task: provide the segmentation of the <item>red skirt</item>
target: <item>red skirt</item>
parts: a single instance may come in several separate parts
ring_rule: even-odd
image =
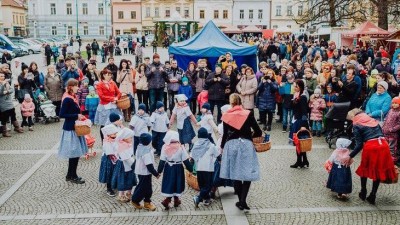
[[[396,177],[396,173],[393,161],[391,155],[389,146],[387,142],[383,137],[382,138],[370,140],[364,143],[362,155],[361,162],[355,173],[361,177],[366,177],[371,179],[375,181],[376,180],[384,181],[388,180],[392,180]]]

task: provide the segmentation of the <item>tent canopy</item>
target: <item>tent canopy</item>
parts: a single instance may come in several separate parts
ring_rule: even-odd
[[[358,27],[353,30],[342,34],[344,38],[357,38],[363,36],[369,36],[372,38],[376,39],[381,38],[385,38],[389,36],[390,34],[390,32],[383,29],[377,26],[371,22],[370,21],[366,21],[368,22],[365,22]]]
[[[262,33],[262,29],[259,28],[253,25],[249,25],[251,26],[248,26],[241,30],[245,33]]]
[[[257,46],[251,46],[246,43],[235,42],[224,34],[222,32],[214,23],[213,21],[209,21],[202,30],[189,39],[181,42],[172,44],[169,48],[169,54],[173,54],[175,58],[178,62],[179,66],[185,69],[190,61],[196,61],[201,58],[207,58],[211,65],[215,65],[215,63],[220,56],[226,54],[227,52],[231,52],[233,57],[237,64],[245,63],[255,69],[257,68],[256,61]]]
[[[223,32],[223,33],[228,34],[242,34],[243,32],[243,31],[236,27],[233,26],[229,26],[220,30],[224,31]]]

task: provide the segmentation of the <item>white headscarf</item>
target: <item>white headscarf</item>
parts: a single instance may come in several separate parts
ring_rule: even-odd
[[[170,131],[167,132],[163,140],[166,145],[168,145],[173,141],[179,141],[179,133],[175,131],[170,130]]]
[[[179,95],[175,95],[175,99],[177,99],[178,103],[180,101],[184,101],[188,100],[186,96],[187,95],[181,94],[177,94]]]
[[[351,145],[352,141],[348,139],[344,138],[338,138],[336,142],[336,148],[341,149],[346,149]]]
[[[232,108],[231,105],[227,104],[221,107],[221,112],[224,113],[228,111],[228,110]]]
[[[114,134],[119,132],[119,130],[114,124],[110,124],[108,125],[107,125],[102,128],[101,129],[102,133],[105,135],[109,135]]]
[[[119,141],[124,139],[131,138],[134,136],[134,131],[130,130],[132,129],[126,128],[124,128],[120,131],[119,131],[116,137],[116,141]]]

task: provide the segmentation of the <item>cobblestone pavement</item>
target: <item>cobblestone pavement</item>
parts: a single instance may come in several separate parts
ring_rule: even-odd
[[[152,199],[157,207],[157,212],[148,212],[141,210],[135,210],[128,204],[123,204],[106,195],[104,185],[97,183],[100,156],[80,160],[77,173],[88,181],[83,185],[74,185],[64,180],[68,161],[58,160],[56,154],[63,122],[46,124],[35,124],[35,131],[22,134],[12,132],[13,138],[0,138],[0,224],[169,224],[308,224],[384,224],[400,224],[400,188],[398,184],[393,185],[381,184],[377,197],[377,206],[372,206],[359,200],[358,195],[360,189],[359,178],[353,173],[360,162],[358,156],[352,166],[353,174],[353,192],[348,201],[338,201],[334,194],[324,187],[328,175],[322,165],[332,152],[322,138],[315,138],[312,151],[308,155],[310,169],[292,169],[288,166],[296,161],[294,147],[288,145],[287,133],[281,133],[280,124],[274,123],[271,134],[272,150],[258,154],[261,170],[261,180],[252,184],[248,198],[248,202],[251,210],[245,213],[237,210],[234,204],[237,200],[232,194],[232,188],[220,189],[221,195],[211,206],[195,209],[191,197],[197,193],[188,187],[182,197],[183,205],[168,212],[161,209],[160,180],[154,179],[154,194]],[[100,150],[99,127],[93,127],[92,133],[97,139],[94,150],[101,154]],[[368,191],[372,185],[369,181]]]

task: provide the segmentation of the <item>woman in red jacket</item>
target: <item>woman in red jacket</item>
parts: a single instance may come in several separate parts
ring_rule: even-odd
[[[100,101],[97,109],[95,117],[95,121],[94,121],[96,125],[100,125],[101,129],[104,126],[109,123],[109,114],[114,113],[122,115],[121,111],[117,108],[116,101],[121,98],[121,93],[118,88],[116,84],[112,79],[113,74],[109,69],[105,69],[100,72],[100,76],[101,80],[97,86],[97,93],[99,97]],[[101,139],[103,140],[103,135],[100,130]]]

